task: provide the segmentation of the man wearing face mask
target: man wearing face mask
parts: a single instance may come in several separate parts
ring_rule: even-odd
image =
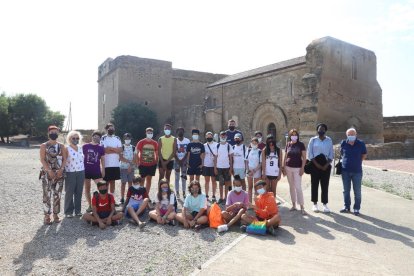
[[[134,166],[136,162],[135,157],[136,157],[135,152],[135,147],[131,145],[131,133],[125,133],[123,137],[125,143],[122,147],[123,150],[120,155],[120,163],[121,185],[121,199],[120,204],[124,204],[125,202],[124,196],[125,192],[126,183],[128,183],[128,187],[132,186],[134,175]]]
[[[308,146],[307,152],[308,160],[311,160],[313,167],[311,174],[311,200],[314,204],[312,210],[315,212],[319,212],[318,204],[318,194],[319,182],[321,187],[321,200],[323,204],[323,213],[329,213],[330,211],[327,205],[328,201],[328,192],[330,175],[331,167],[331,163],[333,159],[333,146],[331,138],[325,135],[327,130],[328,130],[327,125],[323,123],[319,123],[316,128],[318,135],[310,139]]]
[[[91,179],[96,183],[102,180],[105,172],[105,168],[104,157],[105,153],[104,148],[100,145],[100,141],[102,136],[101,132],[95,130],[92,134],[92,141],[89,143],[83,145],[82,150],[83,148],[85,170],[84,193],[89,206],[86,212],[92,212],[91,203]]]
[[[170,184],[170,177],[174,164],[173,160],[176,155],[176,138],[171,135],[171,131],[172,127],[170,124],[164,124],[164,136],[161,136],[158,141],[158,145],[159,161],[158,165],[159,169],[159,183],[165,177]]]
[[[137,152],[137,156],[136,160],[141,178],[145,179],[145,186],[147,191],[149,192],[151,188],[151,181],[153,176],[155,176],[156,168],[158,160],[158,143],[153,139],[153,135],[154,129],[148,126],[145,131],[146,137],[138,142],[136,146]]]
[[[341,213],[345,213],[350,212],[351,199],[350,195],[351,185],[351,181],[353,186],[354,194],[354,201],[353,210],[354,214],[358,216],[360,214],[361,200],[361,185],[363,173],[362,170],[362,161],[366,159],[367,155],[367,152],[365,144],[362,140],[357,139],[357,133],[355,128],[351,128],[346,131],[347,139],[342,141],[340,149],[341,153],[342,161],[342,174],[344,202],[344,208],[340,210]]]
[[[234,119],[230,119],[228,122],[228,128],[226,131],[227,139],[227,143],[228,143],[232,146],[234,146],[236,144],[235,140],[235,136],[236,134],[240,134],[241,136],[241,141],[244,141],[243,136],[241,131],[237,130],[236,129],[236,122]]]
[[[120,138],[115,135],[115,127],[112,123],[108,123],[105,127],[107,134],[103,135],[100,142],[101,146],[103,146],[105,150],[105,175],[104,179],[109,185],[109,191],[113,194],[115,190],[115,181],[120,179],[120,154],[122,151],[122,143]]]
[[[180,127],[176,131],[177,135],[176,142],[176,153],[174,162],[175,178],[175,189],[177,198],[180,198],[179,190],[179,183],[181,178],[182,190],[183,198],[185,198],[186,183],[187,177],[187,147],[190,142],[189,138],[184,137],[184,128]]]

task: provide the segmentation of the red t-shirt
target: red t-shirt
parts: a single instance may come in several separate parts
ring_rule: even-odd
[[[156,156],[158,153],[158,144],[155,140],[144,138],[137,143],[136,147],[140,154],[139,163],[140,165],[145,166],[152,166],[157,164]]]
[[[92,206],[94,206],[98,209],[97,210],[98,213],[103,212],[111,212],[112,210],[111,205],[116,203],[112,194],[107,194],[106,198],[102,198],[99,194],[98,197],[99,198],[98,200],[99,204],[97,206],[96,197],[97,196],[93,196],[92,199]]]

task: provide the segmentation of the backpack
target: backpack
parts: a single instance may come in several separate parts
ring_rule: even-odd
[[[230,152],[230,144],[227,143],[227,150],[229,154]],[[217,152],[219,148],[221,144],[221,143],[218,143],[217,146]]]
[[[210,211],[208,215],[209,222],[209,226],[212,228],[216,228],[221,225],[224,224],[224,221],[222,217],[221,210],[221,209],[217,203],[213,203],[210,209]]]
[[[259,150],[259,164],[263,163],[262,162],[261,157],[262,152],[263,151]],[[249,155],[251,151],[251,149],[249,148],[247,156],[246,155],[246,160],[248,160]]]

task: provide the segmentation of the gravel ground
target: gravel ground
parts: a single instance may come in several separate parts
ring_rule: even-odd
[[[238,231],[231,231],[224,234],[217,234],[215,230],[209,228],[203,229],[199,232],[184,229],[180,226],[159,226],[154,223],[150,223],[142,230],[124,221],[122,225],[108,228],[104,230],[89,225],[77,218],[65,219],[59,224],[48,226],[43,225],[42,201],[41,183],[38,179],[40,164],[38,157],[38,149],[27,149],[0,147],[0,200],[2,207],[0,211],[0,275],[85,275],[90,274],[99,275],[156,275],[161,273],[165,275],[187,275],[242,234]]]
[[[414,173],[408,173],[392,171],[385,171],[381,169],[373,168],[364,166],[363,173],[364,173],[362,183],[363,185],[386,191],[411,200],[414,198]]]

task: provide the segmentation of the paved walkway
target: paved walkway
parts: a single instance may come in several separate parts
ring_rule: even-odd
[[[340,214],[339,211],[342,206],[342,184],[339,177],[332,177],[330,184],[330,202],[331,214],[314,213],[309,210],[309,216],[303,216],[298,212],[289,212],[290,205],[286,202],[279,207],[282,218],[282,225],[278,230],[277,237],[247,235],[230,248],[223,250],[219,255],[206,263],[194,274],[205,275],[275,275],[280,273],[284,275],[346,275],[362,275],[366,274],[383,275],[413,275],[414,267],[414,219],[412,210],[414,206],[414,202],[375,189],[363,187],[362,192],[363,198],[361,216],[357,217],[352,214]],[[285,179],[278,185],[278,194],[290,202],[288,186]],[[310,210],[310,186],[304,189],[306,207]],[[309,183],[309,176],[305,176],[304,183]]]
[[[414,174],[414,159],[390,159],[386,160],[366,160],[364,161],[364,165],[377,168],[383,170],[391,170],[405,172]]]

